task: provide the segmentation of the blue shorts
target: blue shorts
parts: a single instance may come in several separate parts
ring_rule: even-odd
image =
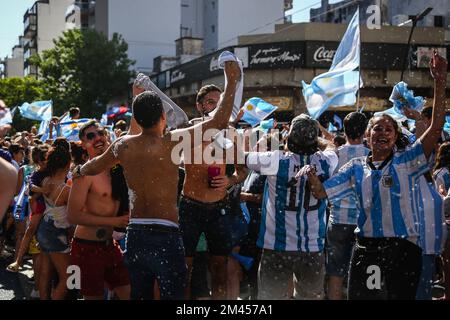
[[[354,231],[357,225],[339,224],[335,224],[329,223],[327,230],[326,260],[326,271],[327,275],[339,277],[343,277],[347,275],[349,270],[351,255],[356,238]]]
[[[226,256],[232,253],[232,248],[239,244],[243,234],[238,220],[230,205],[227,201],[221,201],[213,203],[204,203],[187,198],[182,195],[179,206],[180,226],[183,236],[183,240],[187,257],[193,257],[201,234],[204,231],[207,240],[208,250],[210,254],[218,256]],[[239,228],[234,227],[239,226]]]
[[[184,298],[184,291],[187,269],[185,261],[183,246],[183,241],[180,231],[175,227],[171,227],[160,225],[142,225],[132,224],[127,227],[126,245],[126,249],[124,253],[125,263],[128,267],[131,285],[131,299],[136,300],[148,300],[153,298],[154,281],[157,279],[160,291],[160,296],[162,300],[180,300]]]
[[[38,242],[39,247],[42,252],[49,253],[66,253],[70,252],[68,229],[66,228],[58,228],[54,226],[54,220],[45,215],[41,220],[38,227],[36,234],[36,238]]]

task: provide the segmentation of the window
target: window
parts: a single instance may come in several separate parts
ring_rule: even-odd
[[[213,11],[215,8],[215,1],[212,1],[211,4]]]
[[[444,21],[443,16],[434,16],[434,27],[444,27]]]
[[[215,25],[212,25],[211,28],[211,32],[214,33],[215,33]]]

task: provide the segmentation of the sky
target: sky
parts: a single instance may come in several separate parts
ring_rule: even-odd
[[[34,4],[35,0],[0,0],[0,60],[11,55],[12,47],[18,43],[18,36],[23,33],[23,17],[26,10]],[[302,22],[309,21],[309,9],[320,7],[321,0],[293,0],[293,9],[287,12],[289,14],[293,14],[293,22]],[[334,3],[340,0],[333,0],[329,3]]]
[[[4,58],[11,55],[11,50],[14,45],[18,44],[18,39],[19,35],[23,34],[23,17],[27,9],[32,7],[35,1],[36,0],[0,0],[0,59]]]

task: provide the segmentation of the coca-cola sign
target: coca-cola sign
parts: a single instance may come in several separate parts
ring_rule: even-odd
[[[328,42],[308,41],[306,44],[306,66],[309,67],[328,68],[330,67],[339,44],[338,42]]]
[[[313,57],[314,61],[318,62],[322,62],[324,61],[332,63],[336,50],[328,50],[324,47],[326,46],[321,46],[314,52],[314,56]]]

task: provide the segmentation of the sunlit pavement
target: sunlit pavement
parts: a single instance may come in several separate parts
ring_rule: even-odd
[[[25,261],[24,267],[17,273],[13,273],[6,270],[7,265],[12,262],[12,255],[5,250],[0,257],[0,300],[22,300],[27,298],[32,288],[32,285],[29,281],[33,274],[30,262],[29,260]]]

